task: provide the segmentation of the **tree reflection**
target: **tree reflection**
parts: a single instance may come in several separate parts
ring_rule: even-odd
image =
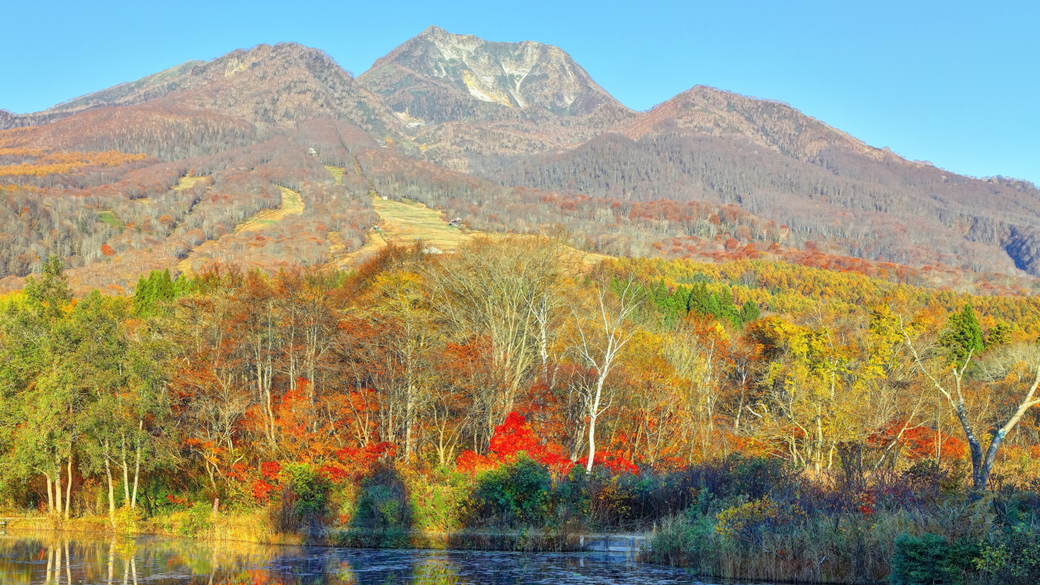
[[[415,582],[434,585],[454,585],[460,582],[459,572],[459,568],[447,558],[436,558],[428,557],[417,562],[413,570],[411,582]]]
[[[26,538],[0,537],[0,585],[77,585],[86,583],[102,585],[369,585],[402,584],[455,585],[460,583],[505,584],[536,582],[574,583],[605,578],[607,582],[646,583],[673,583],[685,581],[687,575],[661,567],[644,570],[635,565],[584,556],[502,553],[486,551],[441,551],[292,547],[276,547],[234,542],[207,542],[153,538],[128,539],[76,537],[48,534]]]

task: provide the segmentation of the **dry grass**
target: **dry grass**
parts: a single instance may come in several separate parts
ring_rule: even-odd
[[[342,178],[345,171],[344,167],[338,167],[326,165],[325,167],[333,176],[335,180],[335,185],[342,185]]]
[[[373,207],[382,219],[378,230],[370,230],[367,234],[364,246],[355,252],[337,257],[343,252],[343,246],[338,237],[333,238],[330,233],[330,254],[335,259],[331,264],[341,269],[362,261],[385,247],[391,241],[400,244],[410,244],[417,240],[421,240],[428,246],[449,254],[456,248],[476,237],[479,233],[450,226],[441,213],[420,203],[385,199],[373,193],[372,197]]]
[[[439,211],[431,209],[420,203],[405,201],[397,201],[375,197],[372,205],[382,218],[382,230],[386,240],[402,243],[410,243],[420,239],[429,246],[437,248],[446,253],[471,240],[477,233],[448,225],[448,220]]]
[[[304,211],[305,205],[298,193],[283,187],[279,187],[281,191],[281,204],[278,208],[262,211],[237,226],[232,234],[258,231],[281,220],[289,215],[299,215]]]
[[[478,237],[499,238],[512,237],[506,234],[489,233],[460,228],[449,225],[450,220],[439,211],[420,203],[407,200],[397,201],[383,198],[372,193],[373,208],[382,218],[379,230],[372,230],[367,233],[365,245],[356,252],[344,255],[330,264],[343,268],[364,260],[385,247],[390,242],[407,245],[420,240],[428,247],[449,253]],[[610,257],[604,255],[587,253],[571,248],[586,266],[592,266]],[[330,251],[333,259],[343,251],[342,243],[332,238],[330,233]]]
[[[198,176],[188,175],[181,178],[176,186],[172,187],[174,191],[183,191],[189,189],[197,183],[206,180],[209,176]]]

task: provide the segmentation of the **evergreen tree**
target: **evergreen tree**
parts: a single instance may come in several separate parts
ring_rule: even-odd
[[[174,300],[175,296],[175,288],[168,268],[162,272],[160,284],[157,292],[156,297],[166,302]]]
[[[722,311],[720,300],[718,295],[712,292],[708,298],[707,309],[706,313],[720,319]]]
[[[677,287],[673,293],[671,299],[672,306],[679,315],[684,317],[690,313],[691,309],[690,305],[691,289],[684,287]]]
[[[133,310],[135,314],[142,315],[149,309],[154,298],[153,285],[153,277],[155,270],[146,277],[140,277],[134,291],[133,302]]]
[[[985,341],[985,347],[988,348],[1005,344],[1009,342],[1011,329],[1009,325],[1003,322],[999,322],[990,329]]]
[[[740,320],[742,324],[745,324],[756,320],[760,318],[761,312],[757,304],[756,304],[750,300],[745,301],[740,310]]]
[[[177,295],[177,289],[170,276],[169,270],[167,269],[161,272],[153,270],[145,277],[140,278],[134,292],[133,301],[133,313],[139,316],[146,316],[152,314],[157,307],[157,303],[165,303],[174,300]]]
[[[689,310],[697,312],[701,314],[712,314],[710,308],[710,296],[704,283],[697,282],[691,289],[688,302]]]
[[[62,261],[56,255],[49,255],[47,259],[43,264],[43,270],[39,280],[31,276],[26,279],[24,291],[28,299],[38,307],[42,316],[49,320],[53,320],[62,316],[64,309],[72,299],[67,277],[64,273]]]
[[[721,314],[720,318],[730,322],[735,326],[739,326],[740,322],[738,309],[735,305],[730,288],[723,288],[719,296],[719,302]]]
[[[969,358],[979,355],[984,347],[982,331],[971,305],[967,303],[960,313],[955,313],[948,318],[946,328],[940,339],[940,343],[947,351],[950,360],[960,368]]]

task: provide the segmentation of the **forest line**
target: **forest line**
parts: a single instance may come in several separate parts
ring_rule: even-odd
[[[564,487],[591,498],[557,522],[605,528],[641,528],[701,508],[714,519],[713,538],[747,539],[746,523],[782,533],[803,521],[773,488],[852,489],[839,508],[843,518],[870,518],[883,507],[904,515],[906,500],[878,501],[895,486],[915,494],[917,478],[957,483],[961,494],[1031,493],[1040,454],[1037,389],[1039,311],[1034,298],[959,295],[847,274],[754,260],[715,265],[663,260],[609,260],[590,268],[563,242],[534,235],[475,240],[444,256],[393,245],[350,273],[295,267],[271,274],[218,265],[191,278],[155,272],[139,282],[132,296],[72,297],[59,260],[53,257],[23,291],[4,296],[0,318],[1,502],[16,509],[36,508],[65,523],[77,516],[105,518],[114,527],[159,513],[207,514],[216,499],[230,511],[269,510],[274,531],[343,530],[361,544],[366,530],[402,527],[456,531],[472,524],[548,526]],[[740,477],[750,469],[773,479],[710,505],[695,498],[707,476]],[[389,520],[370,499],[405,502]],[[732,534],[725,532],[734,514],[748,516]],[[685,549],[664,560],[684,562]]]

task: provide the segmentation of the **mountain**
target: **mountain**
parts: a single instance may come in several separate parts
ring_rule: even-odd
[[[385,103],[398,112],[409,110],[412,116],[436,123],[499,114],[513,110],[523,111],[531,115],[548,114],[564,117],[582,117],[602,110],[619,118],[631,113],[598,85],[567,53],[557,47],[529,41],[517,43],[488,42],[473,36],[451,34],[437,27],[430,27],[379,60],[358,81],[382,97]]]
[[[907,161],[886,149],[877,149],[779,102],[755,99],[706,87],[696,87],[660,105],[616,133],[604,134],[565,152],[494,161],[475,171],[505,184],[633,201],[696,200],[738,205],[750,212],[786,225],[800,242],[818,241],[834,253],[918,265],[942,263],[979,271],[1040,273],[1037,229],[1040,224],[1040,192],[1031,184],[998,178],[983,180],[960,176],[924,163]]]
[[[452,34],[432,26],[375,62],[371,69],[360,76],[357,81],[379,97],[408,125],[415,144],[425,144],[424,158],[465,170],[473,157],[545,152],[579,143],[601,133],[620,128],[639,117],[603,90],[569,55],[558,47],[529,41],[517,43],[489,42],[473,36]]]
[[[205,65],[205,61],[189,61],[133,82],[119,84],[113,87],[64,102],[37,114],[29,116],[20,116],[6,124],[0,120],[0,129],[38,123],[33,121],[33,117],[57,118],[97,106],[118,106],[132,105],[162,96],[180,87],[181,81],[194,67]]]
[[[387,138],[399,139],[403,126],[393,112],[323,52],[292,43],[235,51],[207,63],[189,62],[143,79],[84,96],[34,114],[0,116],[7,130],[0,131],[0,249],[0,277],[18,287],[18,278],[37,270],[48,253],[62,256],[78,289],[128,286],[147,270],[168,268],[176,274],[210,261],[232,262],[247,267],[268,268],[289,262],[322,263],[362,247],[367,229],[376,221],[365,181],[354,172],[353,152],[375,148]]]
[[[129,286],[145,270],[193,271],[216,260],[264,270],[290,263],[345,265],[362,247],[384,241],[378,204],[383,198],[416,200],[469,228],[506,233],[564,229],[586,251],[613,255],[705,258],[715,261],[759,257],[875,274],[893,272],[897,281],[1007,291],[1040,274],[1040,191],[1025,181],[963,177],[866,144],[785,104],[698,86],[642,113],[629,110],[608,94],[563,49],[535,42],[499,43],[431,27],[382,58],[356,79],[320,50],[289,43],[234,51],[208,62],[189,61],[144,78],[73,99],[40,112],[18,115],[0,109],[0,286],[14,287],[52,252],[64,258],[79,288]]]
[[[295,126],[298,122],[324,115],[346,121],[379,138],[399,135],[402,125],[391,110],[323,52],[289,42],[273,46],[261,45],[249,50],[238,50],[206,63],[191,61],[142,79],[77,98],[38,113],[0,120],[7,128],[43,124],[21,146],[56,148],[67,150],[119,150],[125,152],[142,152],[170,160],[187,155],[194,156],[249,143],[273,129]],[[183,140],[202,143],[186,149]]]

